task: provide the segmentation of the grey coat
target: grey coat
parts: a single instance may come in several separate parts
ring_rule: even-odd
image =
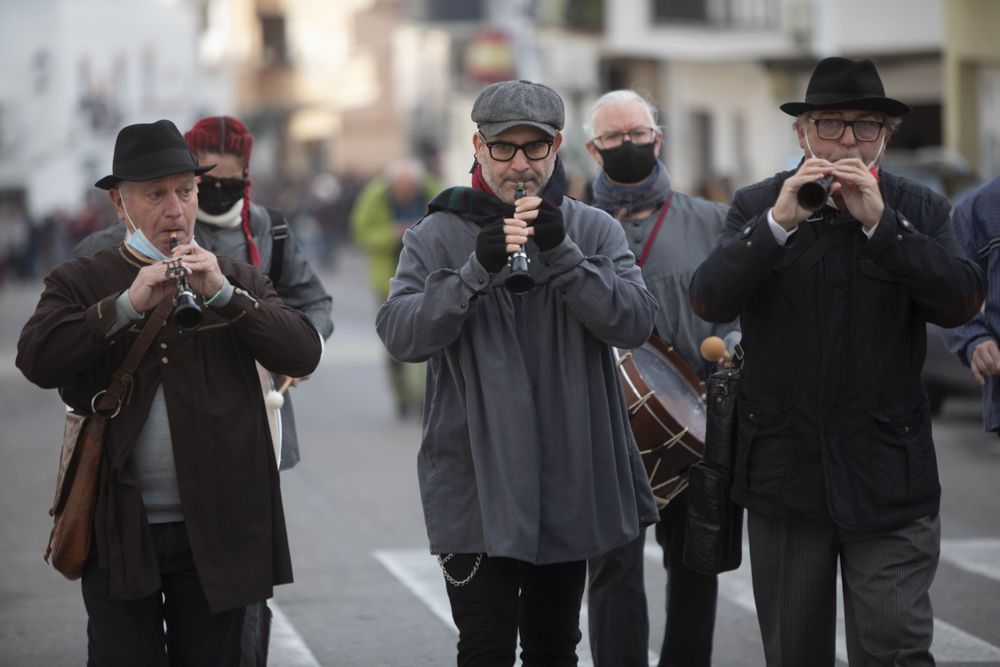
[[[276,291],[286,304],[304,313],[324,340],[332,334],[334,327],[331,317],[332,299],[298,247],[290,228],[283,250],[283,268],[279,284],[275,286]],[[198,244],[215,254],[245,262],[249,261],[245,235],[240,227],[224,228],[197,221],[195,229],[195,237]],[[251,233],[258,248],[261,262],[260,270],[264,273],[270,272],[273,253],[272,223],[267,208],[251,202],[250,211]],[[292,468],[300,459],[300,455],[290,392],[286,392],[281,410],[282,426],[282,453],[280,469]],[[89,235],[73,249],[73,256],[93,255],[105,248],[117,246],[124,242],[125,230],[123,224],[114,224],[107,228]],[[281,383],[275,375],[275,384]]]
[[[659,305],[656,321],[656,333],[670,343],[700,378],[704,379],[715,369],[715,365],[704,360],[700,353],[700,343],[709,336],[724,337],[731,332],[739,330],[738,322],[709,323],[696,316],[690,305],[688,295],[690,282],[697,268],[712,250],[723,232],[728,207],[683,193],[674,191],[670,208],[655,239],[642,269],[643,280]],[[630,248],[636,257],[640,256],[660,211],[642,219],[621,221]]]
[[[446,211],[431,214],[404,235],[404,247],[387,302],[379,309],[375,327],[392,356],[403,361],[429,360],[423,437],[418,459],[418,474],[431,553],[481,553],[541,564],[589,559],[637,538],[641,526],[657,521],[657,510],[630,427],[610,346],[630,348],[643,344],[652,329],[657,305],[645,287],[620,225],[607,214],[565,197],[561,207],[568,235],[561,245],[541,254],[531,241],[527,249],[537,286],[525,297],[514,296],[502,286],[507,269],[491,276],[474,257],[479,225]]]

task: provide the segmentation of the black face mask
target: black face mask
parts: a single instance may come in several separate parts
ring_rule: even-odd
[[[608,149],[597,149],[603,161],[603,168],[608,177],[617,182],[626,183],[637,183],[648,177],[652,173],[657,159],[655,152],[656,141],[645,144],[636,144],[630,141],[624,141],[621,145]]]
[[[220,215],[229,211],[244,195],[244,180],[240,178],[230,178],[220,179],[202,175],[198,191],[199,209],[211,215]]]

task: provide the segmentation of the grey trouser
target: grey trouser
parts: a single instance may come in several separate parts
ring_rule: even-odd
[[[875,532],[858,532],[841,529],[832,523],[810,523],[770,517],[750,512],[748,520],[753,585],[758,616],[768,667],[833,666],[835,661],[836,581],[838,558],[842,577],[848,658],[851,667],[924,667],[936,665],[930,651],[933,633],[933,615],[928,591],[935,576],[940,550],[940,524],[938,515],[922,518],[895,529]]]
[[[649,624],[643,572],[644,561],[645,531],[644,527],[636,540],[588,561],[589,588],[588,593],[589,635],[594,667],[648,667]]]

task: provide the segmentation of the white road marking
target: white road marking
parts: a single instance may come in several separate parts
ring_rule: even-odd
[[[950,564],[965,571],[1000,582],[1000,550],[998,546],[1000,540],[992,539],[965,539],[963,540],[945,540],[942,544],[942,560],[946,560]]]
[[[453,631],[458,633],[452,620],[445,585],[435,558],[424,549],[382,550],[375,552],[374,557]],[[934,655],[938,662],[954,662],[996,664],[1000,663],[1000,648],[953,625],[935,618]],[[942,542],[941,559],[964,570],[1000,582],[1000,539],[977,539],[973,540],[946,540]],[[720,596],[756,616],[747,548],[744,544],[744,563],[738,570],[721,575],[719,579]],[[592,667],[587,632],[586,604],[584,604],[580,620],[583,638],[578,648],[579,667]],[[847,663],[845,624],[841,601],[838,595],[837,630],[837,656],[840,661]],[[662,553],[656,544],[648,544],[645,551],[646,559],[657,564],[662,563]],[[650,664],[656,664],[655,656],[650,654]]]
[[[272,613],[272,620],[268,659],[268,664],[274,667],[320,667],[320,664],[297,631],[274,600],[269,600],[268,605]]]
[[[453,621],[442,574],[435,558],[424,549],[408,549],[410,550],[380,551],[374,552],[374,557],[407,588],[430,608],[432,612],[457,634],[458,630]]]

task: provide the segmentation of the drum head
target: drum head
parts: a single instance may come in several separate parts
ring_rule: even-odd
[[[698,390],[692,386],[691,381],[683,371],[658,350],[648,344],[631,351],[636,364],[641,370],[643,379],[669,414],[693,436],[700,442],[704,442],[706,427],[706,415],[704,403]]]

